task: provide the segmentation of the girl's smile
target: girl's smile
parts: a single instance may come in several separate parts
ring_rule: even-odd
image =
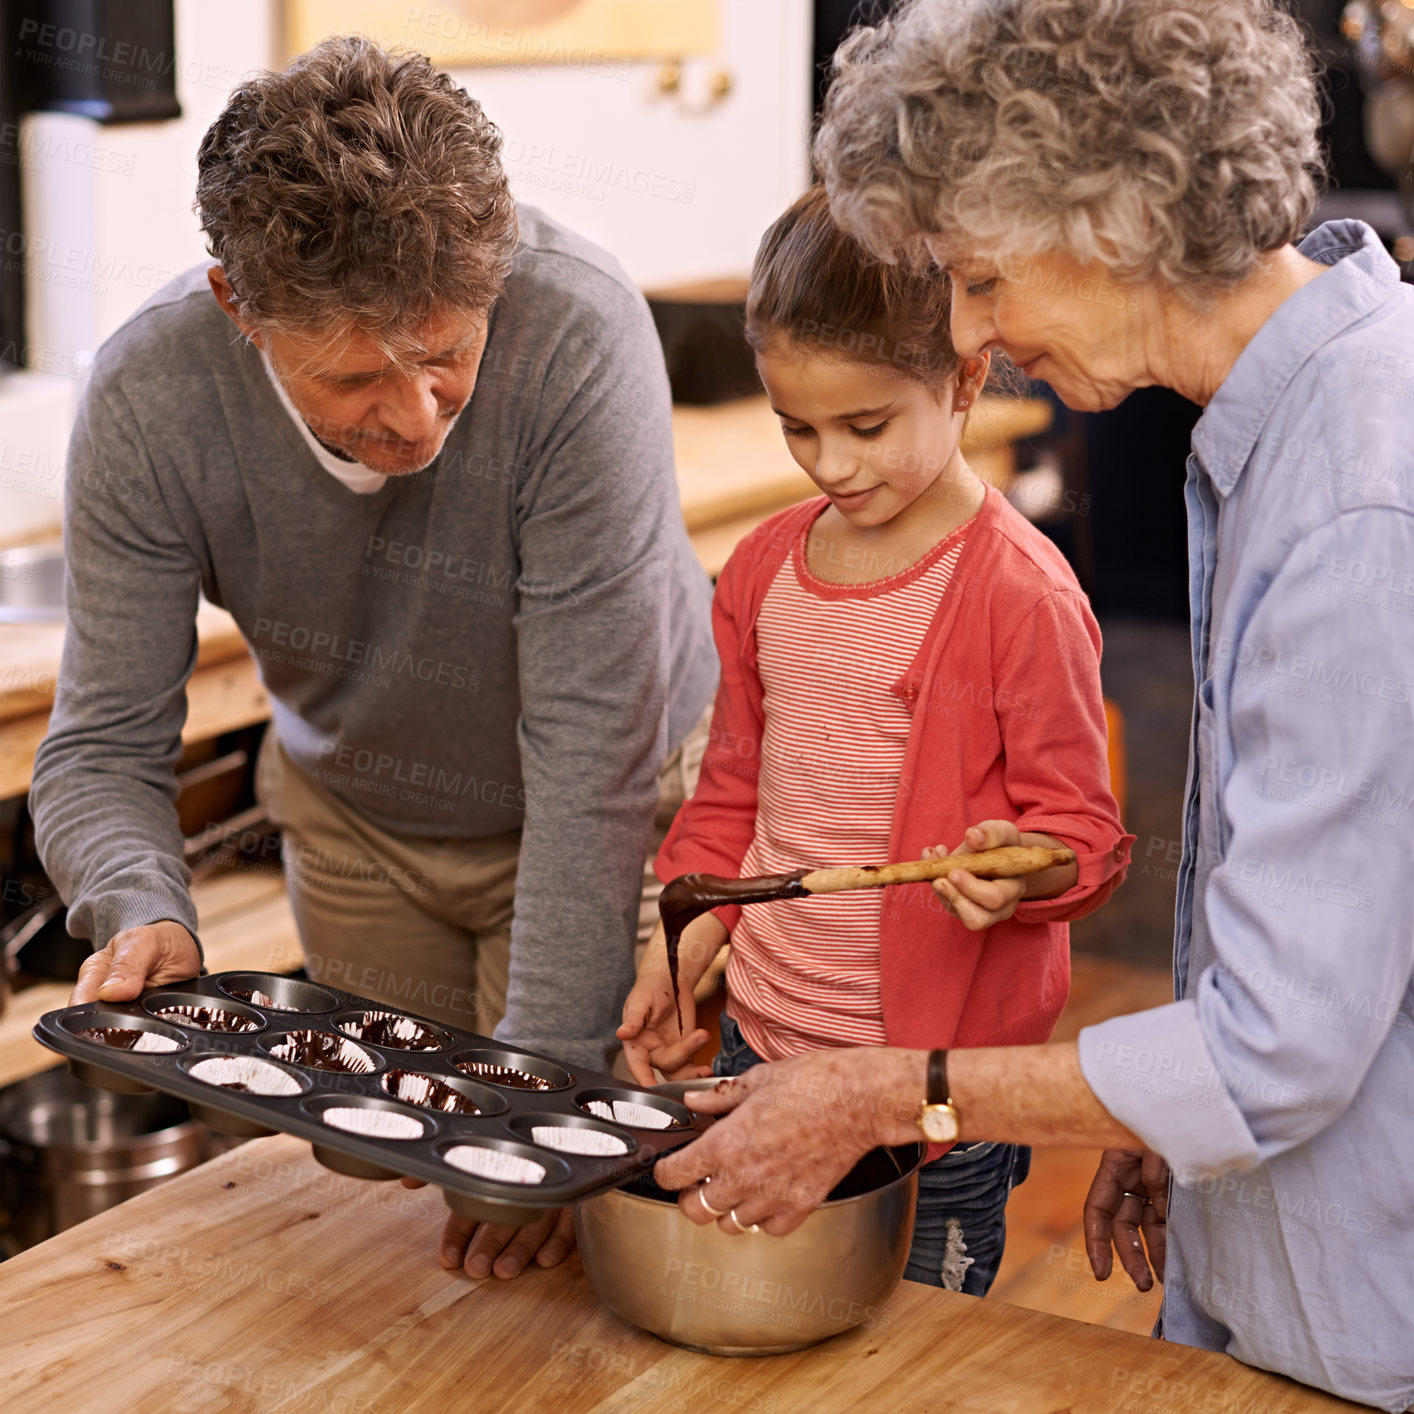
[[[842,511],[851,511],[864,508],[880,489],[882,483],[877,483],[861,490],[849,492],[839,491],[827,492],[833,504]]]
[[[951,488],[960,479],[975,487],[957,449],[966,413],[986,372],[985,361],[964,385],[956,374],[938,387],[885,365],[822,354],[785,338],[775,338],[758,354],[757,365],[793,457],[832,503],[821,529],[828,530],[832,514],[840,517],[839,531],[863,535],[916,531],[925,537],[959,515],[959,496],[931,494],[938,483]]]

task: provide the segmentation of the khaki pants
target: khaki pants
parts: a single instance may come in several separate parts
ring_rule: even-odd
[[[395,834],[373,823],[291,762],[270,727],[257,764],[256,791],[269,816],[283,831],[282,852],[289,895],[310,978],[488,1036],[505,1013],[520,832],[481,838],[440,838]],[[658,884],[651,861],[680,805],[695,786],[710,723],[710,710],[663,766],[650,855],[645,867],[638,942],[641,951],[657,919]]]

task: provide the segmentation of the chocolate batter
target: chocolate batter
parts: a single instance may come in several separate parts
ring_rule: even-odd
[[[145,1036],[155,1034],[143,1030],[122,1028],[88,1027],[74,1033],[79,1037],[115,1048],[132,1051]]]
[[[433,1077],[413,1072],[395,1070],[388,1073],[383,1082],[385,1092],[403,1102],[454,1114],[481,1114],[480,1108],[472,1099]]]
[[[435,1051],[441,1049],[441,1040],[437,1033],[430,1028],[410,1018],[391,1012],[367,1012],[359,1020],[342,1023],[341,1028],[358,1039],[389,1048],[417,1051]]]
[[[365,1073],[373,1069],[373,1062],[367,1053],[343,1038],[319,1031],[310,1030],[285,1033],[279,1042],[271,1046],[270,1052],[275,1058],[315,1069],[358,1073]]]
[[[668,965],[680,1033],[682,1029],[682,1016],[678,990],[678,949],[683,930],[699,915],[721,906],[811,897],[799,882],[810,871],[803,869],[789,874],[728,879],[724,877],[695,873],[679,876],[664,886],[659,901],[659,911],[665,930]]]
[[[231,995],[239,999],[255,1005],[269,1007],[275,1009],[286,1010],[291,1009],[279,1007],[277,1003],[263,992],[257,989],[232,989]]]
[[[544,1091],[558,1088],[549,1081],[537,1075],[521,1070],[485,1062],[464,1062],[454,1062],[457,1069],[468,1076],[500,1087]]]
[[[217,1008],[180,1004],[161,1009],[156,1014],[159,1019],[216,1032],[241,1033],[258,1030],[258,1023],[250,1018]]]

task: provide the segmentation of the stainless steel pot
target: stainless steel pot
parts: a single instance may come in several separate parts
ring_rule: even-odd
[[[203,1162],[210,1154],[207,1129],[191,1119],[185,1102],[162,1094],[127,1095],[101,1091],[75,1080],[61,1068],[34,1075],[0,1092],[0,1201],[9,1217],[5,1246],[12,1252],[27,1248]]]
[[[679,1346],[717,1355],[768,1355],[798,1350],[860,1325],[873,1325],[903,1274],[912,1237],[922,1145],[872,1151],[798,1230],[782,1238],[759,1233],[730,1237],[714,1225],[697,1226],[681,1215],[675,1199],[645,1179],[577,1205],[575,1227],[584,1268],[601,1299],[619,1316]]]

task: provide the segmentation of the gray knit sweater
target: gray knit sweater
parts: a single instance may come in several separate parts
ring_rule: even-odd
[[[477,388],[431,468],[360,496],[322,470],[279,401],[256,350],[243,344],[209,292],[203,265],[163,289],[100,349],[70,444],[66,513],[70,618],[52,724],[37,758],[31,799],[43,861],[70,907],[70,930],[102,947],[120,929],[165,918],[196,928],[173,801],[199,592],[231,612],[259,661],[285,751],[330,790],[386,829],[423,836],[474,837],[522,828],[505,1038],[585,1065],[602,1063],[632,971],[631,939],[659,764],[702,712],[716,681],[707,585],[683,530],[674,477],[668,389],[659,345],[644,302],[612,258],[531,208],[522,208],[522,245],[493,320]]]

